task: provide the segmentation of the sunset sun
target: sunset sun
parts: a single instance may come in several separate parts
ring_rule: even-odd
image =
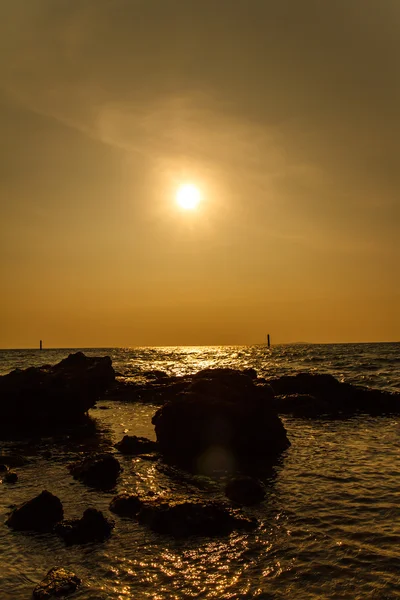
[[[201,193],[199,189],[195,185],[191,184],[182,184],[178,189],[176,193],[176,201],[179,206],[185,210],[193,210],[197,208],[201,200]]]

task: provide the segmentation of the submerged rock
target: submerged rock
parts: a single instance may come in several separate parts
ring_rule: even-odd
[[[177,501],[162,497],[152,498],[148,496],[141,499],[138,495],[125,493],[115,497],[110,504],[110,511],[125,517],[136,518],[138,522],[147,526],[157,533],[170,535],[177,537],[226,535],[235,530],[247,530],[254,529],[258,524],[256,519],[248,518],[239,512],[228,507],[221,503],[214,501],[209,502],[195,501]]]
[[[56,525],[54,532],[64,540],[67,545],[81,544],[98,541],[102,541],[110,535],[114,526],[114,522],[106,518],[101,511],[94,508],[89,508],[85,510],[81,519],[66,520]]]
[[[234,478],[228,482],[225,488],[225,494],[229,499],[237,504],[244,506],[250,506],[261,502],[265,499],[266,493],[265,486],[257,479],[247,476],[242,476]]]
[[[33,591],[33,598],[36,600],[49,600],[52,598],[56,598],[63,597],[74,592],[81,583],[81,579],[72,572],[60,567],[52,568],[47,574],[41,583],[36,586]]]
[[[38,424],[40,426],[54,424],[64,424],[75,420],[85,414],[95,403],[98,398],[114,381],[115,377],[110,357],[87,357],[81,352],[70,355],[59,363],[53,366],[32,367],[23,370],[16,369],[8,374],[0,377],[0,417],[2,425],[16,425],[20,428],[26,425]]]
[[[0,454],[0,463],[2,464],[3,470],[5,469],[24,466],[29,463],[28,459],[19,454],[10,454]]]
[[[139,522],[146,525],[156,532],[162,534],[167,534],[177,538],[193,536],[212,536],[227,535],[236,530],[250,530],[255,528],[258,523],[256,519],[249,518],[217,502],[167,502],[155,500],[156,501],[144,503],[137,516]]]
[[[147,438],[134,436],[125,435],[121,441],[117,443],[114,447],[118,449],[121,453],[131,455],[144,454],[158,451],[158,445],[156,442],[152,441]]]
[[[104,489],[109,489],[114,487],[121,469],[119,461],[111,454],[107,453],[102,453],[89,456],[81,460],[69,465],[69,469],[74,478],[80,480],[89,486]]]
[[[365,413],[373,415],[400,413],[400,394],[340,382],[331,375],[323,374],[297,373],[299,374],[268,380],[276,395],[281,397],[276,399],[276,407],[279,413],[308,417],[352,415],[358,413]]]
[[[5,473],[3,477],[3,481],[7,483],[16,483],[18,480],[18,474],[12,471],[9,471]]]
[[[32,499],[15,508],[5,522],[8,526],[15,530],[51,531],[54,525],[63,519],[63,507],[59,498],[48,491],[44,490],[39,495]]]
[[[110,504],[110,511],[121,516],[134,518],[133,517],[137,516],[143,505],[143,500],[136,494],[123,493],[118,495],[113,498]]]
[[[167,459],[198,472],[209,473],[219,469],[234,469],[236,463],[260,460],[272,461],[290,445],[285,429],[273,406],[273,392],[269,386],[259,386],[255,384],[253,378],[242,372],[231,369],[207,369],[196,374],[187,390],[162,406],[155,414],[152,421],[154,425],[160,450]]]

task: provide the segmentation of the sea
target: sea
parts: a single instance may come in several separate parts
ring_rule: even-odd
[[[135,521],[112,515],[107,508],[113,496],[121,491],[166,493],[179,498],[223,498],[224,473],[217,479],[185,476],[154,461],[118,455],[123,469],[115,490],[108,492],[94,490],[71,478],[67,465],[86,452],[98,449],[116,452],[114,444],[126,434],[155,438],[151,418],[158,407],[151,404],[127,403],[106,398],[90,411],[94,426],[89,435],[75,432],[38,437],[33,429],[29,438],[0,440],[0,452],[16,452],[27,458],[27,464],[15,469],[19,478],[16,484],[0,484],[0,600],[29,600],[33,589],[53,566],[62,566],[75,572],[83,583],[69,598],[84,600],[170,599],[271,600],[400,600],[400,416],[371,417],[363,414],[341,420],[282,418],[291,444],[264,482],[268,491],[265,502],[243,510],[260,521],[258,528],[251,532],[237,532],[225,537],[176,539],[153,533]],[[300,372],[330,373],[341,381],[400,393],[400,343],[358,344],[299,344],[274,346],[164,347],[79,349],[91,356],[110,355],[119,380],[144,381],[146,370],[162,370],[172,375],[190,374],[207,367],[255,368],[265,378]],[[46,488],[62,500],[66,519],[80,517],[87,506],[94,506],[116,521],[111,537],[106,542],[67,547],[55,535],[12,531],[3,523],[11,507],[31,498]],[[0,375],[17,368],[55,363],[78,349],[0,350]]]

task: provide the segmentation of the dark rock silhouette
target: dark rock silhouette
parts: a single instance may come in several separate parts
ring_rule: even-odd
[[[24,466],[29,463],[28,459],[18,454],[12,453],[14,454],[10,454],[0,454],[0,463],[4,466],[7,468],[11,468]]]
[[[144,437],[131,436],[125,435],[121,441],[115,444],[115,448],[117,448],[121,453],[131,455],[144,454],[158,451],[158,444]]]
[[[400,394],[348,384],[340,382],[331,375],[322,374],[299,373],[292,376],[285,376],[267,381],[278,397],[275,405],[279,413],[307,417],[352,415],[358,413],[365,413],[373,415],[400,413]]]
[[[112,454],[105,453],[91,455],[69,465],[69,469],[74,478],[79,480],[92,487],[103,489],[109,489],[114,487],[121,469],[119,462]]]
[[[235,530],[252,530],[258,525],[257,521],[248,517],[217,502],[166,502],[155,500],[151,502],[146,502],[138,514],[138,519],[141,524],[145,524],[157,533],[170,535],[178,538],[192,536],[211,536],[226,535]]]
[[[114,522],[104,517],[103,513],[94,508],[89,508],[85,510],[81,519],[67,520],[60,522],[54,529],[55,533],[63,539],[67,545],[81,544],[98,541],[102,541],[110,535],[114,526]]]
[[[5,473],[3,477],[3,482],[10,483],[14,483],[18,481],[18,474],[12,471],[9,471]]]
[[[285,429],[273,406],[273,393],[271,387],[256,385],[251,377],[240,371],[229,369],[207,369],[196,374],[187,390],[162,406],[155,414],[152,421],[154,425],[160,450],[167,459],[197,472],[211,472],[216,469],[234,467],[233,463],[259,460],[272,461],[290,445]]]
[[[250,506],[261,502],[265,499],[266,493],[265,486],[257,479],[247,476],[242,476],[234,478],[228,482],[225,488],[225,493],[228,498],[237,504],[244,506]]]
[[[0,377],[0,416],[2,425],[16,425],[20,428],[26,425],[40,424],[40,425],[71,422],[83,415],[94,405],[96,401],[115,380],[114,371],[109,357],[87,357],[81,352],[70,355],[59,363],[53,366],[32,367],[23,370],[17,369],[8,374]]]
[[[33,596],[34,600],[49,600],[56,597],[64,597],[69,594],[74,592],[81,583],[81,580],[72,572],[61,567],[57,567],[50,570],[40,584],[35,587],[33,591]]]
[[[193,501],[172,500],[163,496],[154,498],[149,497],[141,498],[137,495],[124,493],[115,497],[110,504],[110,510],[121,516],[135,518],[141,523],[158,533],[171,535],[178,538],[198,535],[207,536],[226,535],[235,530],[247,530],[254,529],[258,524],[256,519],[248,518],[238,511],[230,508],[221,503],[214,501],[204,502],[199,500]]]
[[[122,493],[118,495],[113,498],[110,504],[110,511],[115,513],[121,516],[134,518],[133,517],[137,516],[143,505],[143,502],[137,494]]]
[[[59,498],[48,491],[44,490],[36,497],[24,503],[20,506],[14,509],[6,521],[6,524],[14,530],[30,530],[42,532],[51,531],[55,524],[63,519],[63,507]]]

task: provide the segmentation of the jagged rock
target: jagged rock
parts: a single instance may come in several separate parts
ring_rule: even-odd
[[[139,522],[146,525],[157,533],[171,535],[178,538],[193,536],[211,536],[226,535],[235,530],[250,530],[255,528],[258,524],[256,519],[246,517],[237,511],[231,509],[217,502],[168,502],[157,500],[144,502],[142,507],[137,516]]]
[[[51,598],[62,597],[74,592],[81,583],[81,579],[72,572],[60,567],[52,568],[47,574],[41,583],[36,586],[33,591],[33,596],[34,600],[50,600]]]
[[[89,456],[81,460],[69,465],[69,469],[74,478],[82,481],[89,486],[104,489],[109,489],[114,487],[121,469],[119,461],[112,454],[106,453],[102,453]]]
[[[50,531],[56,523],[63,519],[63,507],[61,502],[58,498],[48,491],[44,490],[39,495],[32,499],[15,508],[6,521],[6,524],[13,529],[18,530]]]
[[[259,460],[272,461],[290,445],[285,429],[273,406],[273,393],[271,387],[255,385],[251,377],[240,371],[229,369],[206,369],[193,376],[192,382],[185,392],[165,404],[154,414],[153,421],[160,450],[167,459],[198,472],[210,472],[219,468],[234,468],[236,462]]]
[[[67,545],[81,544],[98,541],[102,541],[110,535],[114,526],[114,522],[104,517],[103,513],[94,508],[89,508],[84,511],[82,519],[66,520],[58,524],[54,529],[55,533],[63,539]]]
[[[265,486],[258,480],[254,478],[246,476],[234,477],[230,482],[228,482],[225,488],[225,493],[228,498],[237,504],[244,506],[248,506],[259,503],[265,499],[266,493]]]
[[[117,443],[114,447],[118,449],[121,453],[135,455],[145,453],[149,453],[158,451],[158,446],[156,442],[152,441],[147,438],[143,437],[131,436],[125,435],[121,441]]]
[[[110,504],[110,511],[122,516],[134,518],[138,514],[143,505],[143,501],[135,494],[122,493],[118,495],[113,498]]]
[[[87,357],[81,352],[70,355],[59,363],[53,366],[32,367],[23,370],[16,369],[8,374],[0,377],[0,417],[2,425],[17,425],[21,428],[25,425],[40,424],[38,425],[63,424],[73,421],[85,414],[95,403],[98,398],[115,379],[110,357]]]
[[[372,415],[400,413],[400,394],[358,386],[340,382],[331,375],[323,374],[298,373],[292,376],[285,376],[267,381],[280,398],[276,398],[276,407],[279,413],[307,417],[351,415],[357,413],[367,413]]]
[[[18,474],[12,471],[9,471],[5,473],[3,477],[3,482],[9,483],[13,483],[17,482],[18,478]]]

